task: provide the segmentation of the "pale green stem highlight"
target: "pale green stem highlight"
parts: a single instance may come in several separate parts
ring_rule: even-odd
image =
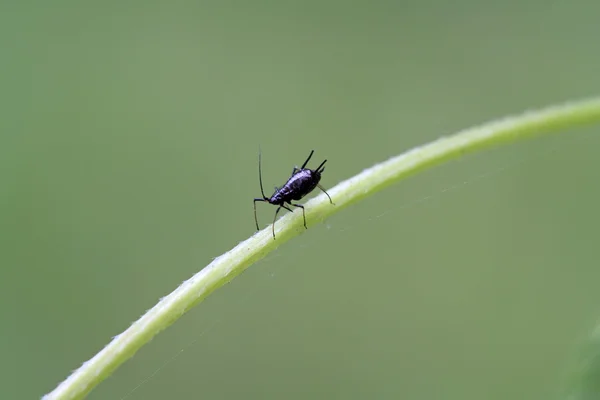
[[[595,400],[600,399],[600,324],[599,322],[581,347],[580,353],[572,369],[570,376],[571,380],[571,384],[565,397],[568,400]]]
[[[332,206],[324,193],[306,203],[307,223],[313,224],[330,216],[348,206],[408,176],[443,162],[480,149],[527,138],[532,136],[600,121],[600,97],[568,103],[492,122],[439,139],[378,164],[339,184],[328,191],[336,205]],[[81,399],[158,333],[169,326],[196,304],[282,244],[304,231],[301,212],[285,214],[276,224],[277,240],[273,240],[270,226],[254,235],[219,257],[168,295],[120,335],[116,337],[102,350],[73,373],[44,399]],[[365,145],[369,144],[365,136]]]

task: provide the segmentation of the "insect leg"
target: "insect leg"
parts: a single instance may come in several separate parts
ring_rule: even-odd
[[[334,205],[334,204],[331,198],[325,189],[319,184],[317,184],[317,187],[325,193],[329,199],[331,204]]]
[[[324,165],[327,161],[327,159],[325,160],[319,165],[315,171],[322,173],[323,172],[325,168]]]
[[[275,239],[275,224],[276,218],[281,208],[283,207],[289,210],[285,205],[279,205],[279,206],[276,211],[274,217],[272,226],[272,230],[274,241]]]
[[[307,229],[305,213],[305,209],[304,206],[297,204],[289,203],[292,205],[296,207],[301,208],[303,213],[304,225],[305,229]]]
[[[300,169],[304,169],[307,164],[311,158],[314,152],[314,150],[311,150],[311,151],[308,157]]]
[[[254,213],[257,230],[257,231],[260,230],[257,219],[256,207],[256,203],[257,201],[261,202],[265,202],[268,200],[257,198],[255,198],[254,201]]]

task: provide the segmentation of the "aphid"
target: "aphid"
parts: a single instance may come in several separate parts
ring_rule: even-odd
[[[277,215],[282,207],[289,211],[294,212],[285,203],[302,209],[304,222],[304,226],[307,230],[304,206],[292,203],[293,200],[298,201],[311,192],[317,187],[325,193],[332,204],[334,204],[325,189],[319,184],[326,160],[321,163],[317,169],[313,170],[305,168],[315,150],[311,150],[310,154],[300,168],[294,167],[291,177],[287,181],[281,188],[275,187],[275,191],[271,197],[265,196],[263,188],[261,168],[261,154],[259,150],[259,179],[262,198],[254,198],[254,211],[257,230],[260,229],[258,223],[256,212],[256,202],[265,202],[278,206],[273,219],[273,237],[275,240],[275,230],[274,228]]]

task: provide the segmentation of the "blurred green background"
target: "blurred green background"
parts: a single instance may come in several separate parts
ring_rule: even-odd
[[[254,233],[252,198],[258,196],[257,153],[262,146],[264,182],[270,193],[314,147],[315,161],[330,160],[322,182],[328,188],[375,163],[443,135],[508,114],[600,93],[600,3],[596,1],[462,1],[286,2],[13,2],[0,5],[0,42],[2,50],[0,141],[0,294],[1,326],[0,399],[28,399],[41,397],[164,296],[219,255]],[[598,281],[599,128],[594,126],[466,157],[404,181],[310,229],[282,247],[208,299],[151,342],[91,394],[89,399],[279,399],[283,398],[538,399],[560,398],[579,348],[600,315]],[[275,208],[259,204],[259,222],[267,227]]]

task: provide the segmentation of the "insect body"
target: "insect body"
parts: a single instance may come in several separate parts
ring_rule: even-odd
[[[256,202],[266,202],[278,206],[273,221],[273,237],[275,240],[275,232],[274,228],[276,217],[282,207],[289,211],[294,212],[285,204],[301,208],[303,213],[304,227],[307,228],[304,206],[292,203],[292,201],[296,201],[301,199],[312,191],[317,187],[325,193],[333,205],[331,198],[322,186],[319,184],[326,160],[325,160],[314,170],[305,168],[314,153],[313,149],[306,160],[300,168],[295,167],[290,178],[281,188],[275,188],[275,191],[271,197],[265,196],[262,183],[261,162],[261,155],[259,151],[259,179],[261,190],[262,198],[254,198],[254,211],[257,230],[260,229],[258,223],[256,212]]]

